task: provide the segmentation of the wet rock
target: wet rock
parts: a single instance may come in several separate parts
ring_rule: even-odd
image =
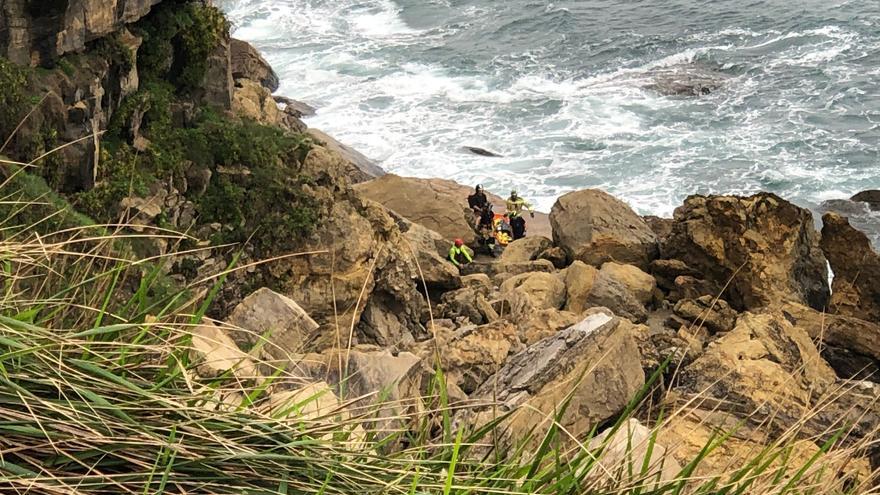
[[[723,87],[729,79],[727,75],[707,67],[696,64],[679,64],[670,66],[653,69],[648,74],[652,81],[646,87],[661,94],[669,96],[700,96],[707,95]]]
[[[502,157],[502,155],[496,153],[482,148],[470,146],[463,146],[464,150],[476,155],[488,157]]]
[[[675,315],[687,321],[689,326],[704,327],[712,333],[724,332],[732,330],[736,323],[737,314],[726,301],[706,295],[693,299],[683,299],[677,302],[674,308]]]
[[[555,244],[563,248],[572,260],[579,260],[597,267],[608,261],[631,264],[647,269],[648,264],[657,257],[657,237],[643,220],[625,203],[600,190],[582,190],[566,194],[558,198],[551,211],[550,218]]]
[[[830,263],[834,278],[832,288],[831,307],[835,313],[875,322],[880,322],[880,260],[880,255],[875,251],[866,235],[852,227],[846,218],[832,213],[823,215],[822,241],[821,246]]]
[[[230,46],[232,70],[232,77],[237,80],[240,79],[247,79],[258,82],[270,92],[274,92],[278,90],[279,84],[279,78],[268,62],[262,56],[250,43],[234,38],[230,40]]]
[[[867,203],[870,209],[876,211],[880,211],[880,190],[865,190],[853,195],[850,199],[854,201]]]
[[[760,193],[749,197],[731,196],[689,196],[682,207],[676,209],[672,235],[667,238],[662,247],[663,258],[680,260],[700,273],[702,278],[720,287],[730,284],[722,296],[736,309],[750,309],[763,307],[782,300],[801,302],[816,308],[825,307],[829,294],[826,260],[819,246],[819,236],[814,227],[811,213],[769,193]]]

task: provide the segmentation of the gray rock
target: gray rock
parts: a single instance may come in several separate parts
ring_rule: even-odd
[[[262,341],[262,349],[270,356],[277,359],[289,359],[291,354],[302,352],[319,326],[296,302],[267,288],[261,288],[248,296],[235,308],[226,322],[235,327],[229,330],[233,340],[243,349],[250,349]]]

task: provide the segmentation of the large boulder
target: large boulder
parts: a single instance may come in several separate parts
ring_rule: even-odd
[[[279,84],[279,78],[271,66],[262,56],[257,49],[248,42],[232,38],[230,41],[230,46],[232,69],[232,75],[234,79],[247,79],[258,82],[270,92],[274,92],[278,90]]]
[[[600,190],[589,189],[569,193],[558,198],[551,211],[550,216],[554,242],[566,250],[570,259],[579,260],[597,267],[608,261],[633,264],[645,269],[651,261],[657,257],[657,237],[644,220],[633,211],[627,204]]]
[[[460,288],[462,284],[458,269],[446,258],[449,248],[449,242],[437,233],[426,228],[421,225],[396,216],[393,212],[403,236],[403,245],[407,248],[406,259],[411,262],[426,286],[430,289],[450,290]]]
[[[755,309],[783,300],[790,300],[821,309],[827,304],[829,293],[826,260],[819,246],[819,237],[813,226],[812,214],[770,193],[760,193],[749,197],[731,196],[690,196],[675,212],[673,230],[662,247],[662,257],[680,260],[720,287],[730,283],[723,297],[736,309]]]
[[[646,302],[651,300],[655,281],[651,276],[632,266],[606,262],[600,271],[580,261],[576,261],[565,270],[562,277],[567,290],[565,309],[577,313],[593,307],[606,307],[616,314],[637,323],[644,322],[647,318]]]
[[[786,304],[781,309],[786,318],[795,326],[804,329],[814,340],[823,342],[822,354],[841,378],[850,378],[854,376],[865,377],[876,381],[880,380],[880,374],[872,376],[871,372],[880,369],[880,325],[856,318],[840,315],[824,313],[802,305],[794,304]]]
[[[507,360],[504,366],[471,395],[478,405],[458,415],[455,422],[475,428],[511,411],[495,431],[494,445],[505,448],[525,442],[527,447],[538,447],[555,416],[559,415],[560,428],[576,440],[582,439],[593,427],[617,415],[644,384],[644,374],[639,361],[638,348],[629,327],[621,325],[619,319],[606,312],[597,311],[589,314],[579,323],[539,342]],[[563,414],[559,409],[570,396],[570,400]]]
[[[428,179],[405,178],[392,174],[387,174],[376,179],[357,185],[356,188],[363,196],[379,203],[410,220],[438,233],[447,239],[461,238],[468,244],[475,242],[476,235],[472,227],[473,217],[468,209],[465,199],[457,196],[440,182]]]
[[[274,358],[289,359],[291,354],[302,352],[305,346],[319,326],[296,302],[285,296],[264,287],[247,296],[233,311],[226,322],[233,327],[230,331],[231,337],[241,349],[251,349],[260,342],[262,349]]]
[[[566,291],[565,284],[554,274],[539,272],[518,275],[510,278],[501,285],[500,290],[502,294],[518,290],[528,295],[539,309],[560,309],[565,301]]]
[[[780,313],[753,314],[747,313],[739,317],[735,328],[709,344],[703,354],[683,371],[681,381],[683,389],[702,397],[724,401],[738,414],[747,415],[759,410],[775,411],[777,420],[788,426],[801,419],[801,412],[811,406],[813,397],[822,395],[837,381],[834,372],[822,358],[806,331],[793,325]]]
[[[831,213],[823,215],[823,222],[821,246],[831,266],[834,277],[832,288],[831,306],[835,313],[858,318],[880,324],[880,255],[875,251],[866,235],[851,226],[847,218]]]
[[[506,246],[500,257],[500,263],[526,262],[536,260],[542,252],[551,247],[552,243],[548,238],[540,236],[530,236],[512,242]]]

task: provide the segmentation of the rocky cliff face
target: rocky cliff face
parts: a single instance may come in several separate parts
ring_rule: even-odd
[[[118,31],[127,24],[138,20],[150,12],[150,8],[163,0],[2,0],[0,4],[0,54],[16,63],[24,65],[36,65],[49,63],[64,54],[83,50],[88,43]]]

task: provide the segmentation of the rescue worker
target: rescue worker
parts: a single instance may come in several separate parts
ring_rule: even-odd
[[[464,245],[463,240],[459,238],[460,239],[455,239],[454,244],[450,249],[448,257],[449,259],[455,266],[460,268],[462,264],[466,264],[472,262],[472,258],[467,247]]]
[[[513,239],[516,240],[525,237],[525,221],[522,217],[522,210],[525,209],[529,211],[531,218],[534,218],[534,213],[532,210],[532,205],[519,196],[516,190],[512,190],[511,194],[506,203],[507,215],[510,220],[510,224],[513,231]]]
[[[477,225],[477,232],[479,236],[481,246],[487,249],[491,255],[493,251],[492,246],[494,243],[493,229],[494,231],[494,217],[493,206],[491,203],[487,203],[482,210]]]
[[[467,197],[468,201],[469,207],[474,211],[475,215],[479,215],[485,206],[488,202],[487,196],[485,194],[481,185],[479,183],[475,188],[475,192]]]

